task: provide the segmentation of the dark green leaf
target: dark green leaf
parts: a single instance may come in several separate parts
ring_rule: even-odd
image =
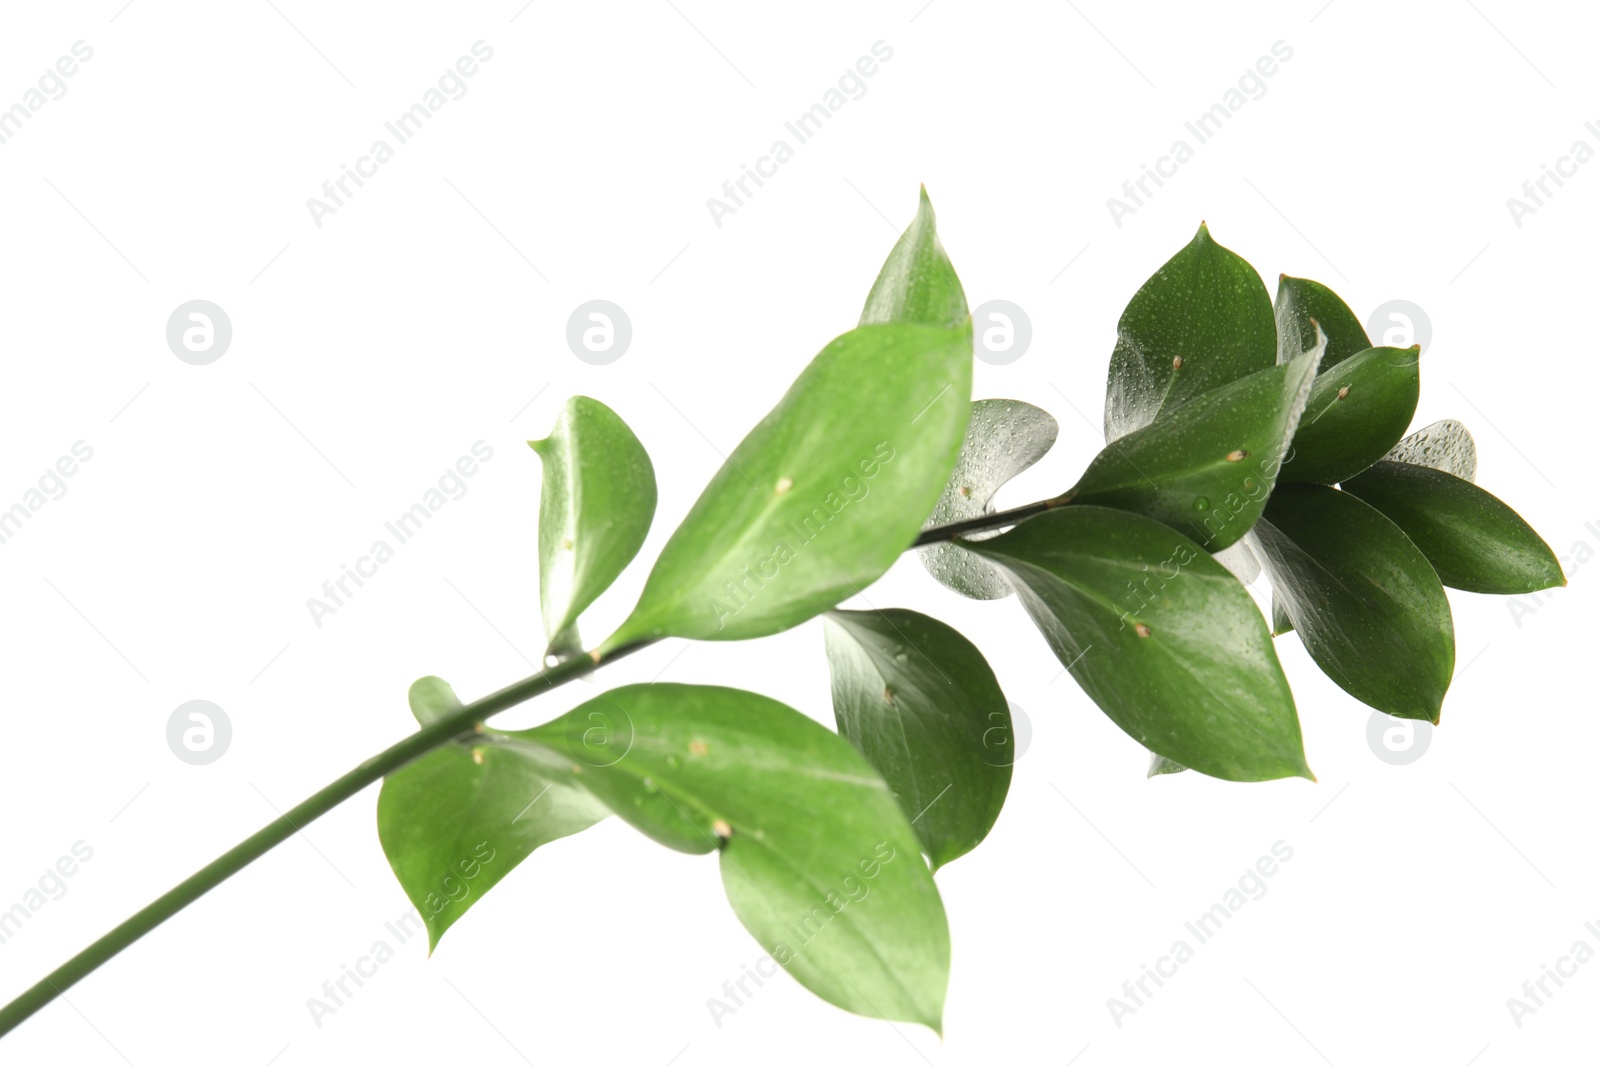
[[[617,577],[643,546],[656,506],[656,484],[652,465],[642,445],[622,420],[607,405],[577,395],[566,402],[549,437],[528,443],[541,458],[543,469],[539,521],[540,596],[549,654],[564,658],[581,651],[576,625],[578,617]]]
[[[1246,375],[1272,366],[1276,361],[1276,334],[1271,301],[1259,276],[1245,260],[1214,242],[1203,223],[1193,240],[1145,283],[1124,310],[1118,325],[1118,338],[1111,357],[1105,415],[1106,440],[1113,441],[1152,422],[1162,411]]]
[[[1041,459],[1054,444],[1059,430],[1056,421],[1045,411],[1017,400],[986,399],[973,402],[970,422],[949,483],[926,521],[929,526],[946,524],[995,512],[994,495],[1003,485]],[[975,599],[1000,599],[1012,594],[1004,577],[989,564],[952,544],[941,543],[918,550],[923,564],[938,581],[961,594]],[[973,539],[982,539],[986,534],[972,534]]]
[[[1437,721],[1454,666],[1454,638],[1450,608],[1439,579],[1422,553],[1389,519],[1353,495],[1323,486],[1284,486],[1275,493],[1253,535],[1272,582],[1275,603],[1280,603],[1311,656],[1329,677],[1357,699],[1391,715]]]
[[[1250,595],[1225,568],[1187,538],[1155,520],[1113,509],[1074,505],[1031,518],[1000,537],[969,546],[1008,570],[1024,605],[1058,657],[1111,720],[1150,750],[1187,767],[1221,778],[1252,781],[1294,776],[1309,776],[1293,700],[1262,617]]]
[[[1430,467],[1384,461],[1377,463],[1342,487],[1392,520],[1423,553],[1445,586],[1491,594],[1520,594],[1566,584],[1564,574],[1552,550],[1513,509],[1469,481]]]
[[[885,611],[834,611],[827,616],[826,641],[835,716],[840,731],[884,777],[923,843],[935,869],[973,849],[988,834],[1003,805],[1011,778],[1013,742],[1009,705],[982,653],[953,628],[912,610],[892,609]]]
[[[1419,392],[1418,348],[1371,348],[1353,356],[1317,377],[1293,442],[1291,456],[1280,473],[1280,483],[1303,482],[1335,484],[1362,471],[1385,455],[1402,437],[1415,411]]]
[[[917,1022],[939,1030],[948,975],[949,939],[943,908],[915,834],[882,778],[849,743],[800,713],[766,697],[734,689],[661,683],[614,689],[546,725],[516,735],[561,753],[571,760],[571,774],[625,820],[666,846],[695,854],[720,849],[724,887],[741,922],[797,981],[830,1002],[865,1016]],[[612,749],[599,759],[582,738],[594,714],[616,727]]]
[[[914,539],[949,478],[970,415],[971,330],[911,325],[861,326],[830,343],[805,369],[781,401],[732,452],[663,549],[633,613],[601,648],[608,651],[642,638],[668,636],[729,640],[762,636],[788,628],[827,609],[876,580]]]
[[[1470,482],[1475,481],[1477,466],[1476,444],[1466,426],[1457,420],[1447,419],[1432,424],[1405,437],[1382,458],[1386,460],[1425,466],[1451,474]]]
[[[450,742],[385,777],[378,800],[378,836],[394,873],[426,924],[431,952],[447,929],[537,847],[585,829],[610,813],[586,791],[569,782],[567,775],[548,770],[548,754],[489,731],[468,742]],[[427,725],[461,707],[447,683],[428,676],[413,684],[410,693],[411,708],[420,724]]]
[[[875,281],[861,315],[860,325],[904,323],[951,327],[965,326],[970,317],[963,289],[937,235],[934,213],[924,186],[920,193],[918,212],[914,221],[898,240]]]
[[[1319,282],[1280,275],[1275,311],[1280,361],[1310,347],[1315,340],[1318,325],[1327,337],[1327,348],[1322,363],[1323,371],[1331,369],[1357,353],[1373,347],[1362,325],[1341,298]]]
[[[1185,532],[1209,551],[1218,551],[1238,541],[1256,521],[1273,487],[1311,389],[1321,351],[1319,347],[1288,362],[1251,373],[1162,412],[1151,424],[1109,443],[1091,463],[1076,486],[1065,495],[1070,501],[1136,512]]]

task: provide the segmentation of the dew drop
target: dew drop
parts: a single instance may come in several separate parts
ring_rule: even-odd
[[[680,761],[678,757],[674,755],[667,755],[665,758],[665,763],[668,768],[674,770],[678,768],[680,764]]]
[[[1208,510],[1210,506],[1210,502],[1208,498],[1204,496],[1198,496],[1194,502],[1194,506],[1197,511],[1203,511]]]

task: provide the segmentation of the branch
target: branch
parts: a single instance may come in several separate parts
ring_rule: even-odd
[[[595,653],[581,655],[549,667],[474,702],[425,727],[369,759],[262,828],[127,919],[0,1010],[0,1036],[4,1036],[102,964],[314,820],[393,771],[471,731],[491,716],[527,701],[653,643],[646,641],[618,649],[602,659]],[[1067,502],[1062,496],[1004,511],[925,529],[910,548],[953,540],[965,534],[1010,526]]]

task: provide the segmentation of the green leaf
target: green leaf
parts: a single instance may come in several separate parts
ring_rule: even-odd
[[[1108,444],[1091,463],[1075,487],[1064,496],[1072,502],[1117,508],[1142,514],[1185,532],[1209,551],[1218,551],[1238,541],[1257,520],[1273,487],[1311,389],[1321,351],[1320,346],[1285,363],[1254,372],[1164,411],[1150,424]]]
[[[883,776],[920,838],[935,870],[976,847],[990,831],[1003,805],[1011,778],[1013,738],[1009,705],[982,653],[955,629],[927,616],[901,608],[882,611],[835,611],[826,616],[826,649],[831,673],[833,705],[839,730]]]
[[[1195,396],[1275,364],[1277,344],[1272,305],[1260,277],[1245,260],[1214,242],[1203,223],[1193,240],[1144,283],[1124,310],[1118,325],[1118,338],[1111,357],[1105,415],[1106,440],[1113,441],[1154,421],[1158,414]]]
[[[1477,454],[1474,440],[1465,425],[1455,419],[1446,419],[1432,424],[1405,437],[1382,458],[1386,460],[1428,467],[1451,474],[1470,482],[1475,481],[1477,466]]]
[[[1479,593],[1520,594],[1566,584],[1554,552],[1512,508],[1467,480],[1424,466],[1383,461],[1343,484],[1343,488],[1383,513],[1422,551],[1444,585]]]
[[[1253,535],[1272,582],[1274,601],[1281,604],[1312,658],[1341,688],[1372,707],[1398,717],[1426,719],[1436,723],[1454,666],[1454,638],[1450,607],[1437,575],[1421,552],[1394,523],[1353,495],[1323,486],[1291,486],[1276,491]]]
[[[378,833],[384,852],[405,893],[424,918],[431,952],[447,929],[538,846],[583,830],[610,813],[587,792],[547,769],[548,754],[494,733],[483,733],[468,742],[453,742],[433,751],[385,777],[378,800]],[[418,722],[426,726],[462,706],[446,682],[427,676],[412,685],[409,699]]]
[[[601,647],[604,652],[650,636],[734,640],[776,633],[826,610],[876,580],[916,537],[950,474],[968,421],[972,362],[971,326],[958,329],[897,324],[859,327],[830,343],[805,369],[781,401],[732,452],[663,549],[633,613]]]
[[[1321,369],[1329,370],[1358,353],[1373,347],[1361,323],[1340,298],[1324,285],[1314,281],[1280,275],[1275,311],[1280,361],[1311,346],[1319,326],[1328,339]]]
[[[1281,597],[1274,593],[1271,603],[1272,615],[1272,624],[1271,631],[1274,637],[1293,631],[1293,624],[1288,615]]]
[[[957,328],[966,324],[970,317],[964,292],[938,237],[933,210],[924,186],[920,193],[918,212],[912,224],[897,241],[871,289],[861,316],[860,325],[909,323]]]
[[[1370,348],[1318,375],[1293,442],[1291,455],[1280,473],[1279,481],[1333,484],[1354,476],[1384,456],[1401,439],[1414,414],[1419,394],[1418,347],[1408,349]]]
[[[1249,546],[1247,539],[1242,538],[1226,548],[1212,553],[1214,558],[1225,567],[1244,585],[1250,586],[1259,578],[1261,571],[1260,563]]]
[[[1189,769],[1182,765],[1153,752],[1149,754],[1150,758],[1147,773],[1147,779],[1162,775],[1181,773]]]
[[[1250,595],[1224,567],[1187,538],[1155,520],[1113,509],[1074,505],[1031,518],[1000,537],[968,546],[1008,570],[1024,606],[1054,651],[1093,700],[1121,728],[1153,752],[1210,776],[1245,781],[1312,775],[1306,764],[1293,700],[1262,617]]]
[[[608,406],[587,397],[574,396],[564,406],[549,437],[528,443],[541,458],[543,469],[539,521],[540,600],[550,655],[565,658],[582,651],[576,625],[579,615],[618,577],[645,541],[654,513],[657,491],[652,464],[642,445],[623,421]]]
[[[665,684],[622,686],[550,723],[519,735],[568,756],[574,777],[634,827],[666,846],[697,854],[720,848],[723,884],[739,920],[800,983],[832,1003],[863,1016],[918,1022],[939,1031],[948,976],[949,938],[943,907],[914,832],[882,778],[849,743],[790,707],[753,693],[728,688]],[[614,752],[595,760],[580,739],[592,711],[624,726]]]
[[[927,519],[927,526],[941,525],[994,513],[994,496],[1001,487],[1047,454],[1057,438],[1058,426],[1054,418],[1041,409],[1017,400],[988,399],[973,401],[969,425],[949,483]],[[953,544],[943,543],[924,547],[918,551],[923,564],[938,581],[960,594],[976,599],[1002,599],[1013,592],[1003,576],[990,565]],[[996,534],[987,532],[970,535],[973,540]]]

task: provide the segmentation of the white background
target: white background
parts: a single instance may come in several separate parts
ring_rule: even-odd
[[[10,106],[80,39],[94,56],[0,151],[4,365],[0,506],[10,507],[79,439],[95,454],[0,552],[5,687],[0,908],[10,907],[78,840],[94,854],[0,951],[0,997],[6,1000],[196,867],[412,727],[403,694],[413,677],[438,672],[470,698],[527,673],[541,643],[533,553],[539,464],[522,442],[546,433],[564,397],[581,391],[614,406],[653,452],[660,482],[659,516],[641,559],[586,621],[597,638],[631,607],[647,566],[708,476],[816,350],[853,324],[871,280],[926,181],[970,301],[1014,300],[1032,317],[1032,348],[1011,366],[978,365],[975,395],[1026,398],[1058,415],[1061,443],[1001,499],[1009,505],[1063,490],[1098,449],[1105,369],[1122,305],[1202,220],[1271,282],[1280,270],[1329,282],[1362,317],[1390,298],[1415,301],[1434,324],[1416,425],[1458,415],[1477,432],[1481,483],[1519,509],[1567,560],[1570,588],[1514,602],[1453,592],[1459,674],[1424,758],[1395,768],[1368,749],[1368,710],[1322,677],[1292,636],[1279,641],[1319,780],[1239,786],[1188,774],[1146,782],[1145,755],[1076,689],[1013,602],[964,602],[905,559],[867,596],[951,620],[979,643],[1034,730],[1002,817],[983,847],[939,874],[955,947],[945,1035],[845,1015],[782,977],[718,1027],[705,1003],[760,954],[723,900],[714,860],[665,851],[615,820],[538,852],[453,928],[432,960],[415,940],[319,1029],[305,1005],[409,908],[376,842],[373,787],[190,908],[0,1042],[0,1062],[26,1064],[632,1063],[1145,1064],[1167,1057],[1270,1064],[1563,1064],[1591,1057],[1600,963],[1586,965],[1518,1028],[1505,1003],[1600,921],[1600,865],[1593,846],[1594,617],[1600,521],[1593,480],[1594,258],[1600,162],[1585,167],[1518,228],[1505,203],[1599,119],[1592,10],[1512,3],[1072,4],[715,4],[345,4],[101,0],[7,8],[0,37],[0,106]],[[747,686],[831,721],[819,623],[752,644],[658,646],[606,672],[604,684],[654,678]],[[428,527],[320,629],[305,602],[481,439],[495,455]],[[738,212],[716,227],[704,204],[881,39],[894,58]],[[1281,839],[1294,855],[1214,940],[1119,1028],[1106,1003]],[[481,39],[494,58],[321,229],[305,205]],[[1118,228],[1105,205],[1280,40],[1294,55],[1156,196]],[[235,335],[223,359],[200,368],[176,360],[163,336],[172,309],[199,297],[224,307]],[[626,308],[635,339],[618,363],[589,367],[566,349],[567,316],[592,297]],[[193,768],[167,750],[167,716],[196,697],[225,708],[234,738],[218,763]],[[589,684],[518,710],[508,724],[540,722],[598,689]]]

